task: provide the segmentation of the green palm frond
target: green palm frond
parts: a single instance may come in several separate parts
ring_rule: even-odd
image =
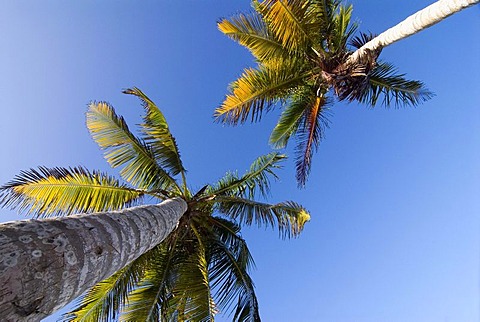
[[[336,54],[337,53],[345,52],[348,41],[353,35],[357,29],[358,26],[355,24],[350,24],[351,17],[353,6],[349,5],[348,7],[343,6],[339,6],[338,12],[334,15],[333,22],[333,28],[332,32],[328,36],[328,47],[329,51]]]
[[[285,49],[273,35],[268,30],[266,25],[260,16],[255,13],[248,14],[250,15],[240,14],[233,18],[220,20],[217,25],[219,30],[227,36],[248,49],[256,59],[263,62],[272,58],[287,57],[289,53]]]
[[[305,112],[312,101],[312,97],[316,97],[316,90],[309,86],[304,86],[292,94],[292,99],[289,105],[286,106],[270,136],[269,142],[274,148],[278,149],[285,148],[290,138],[298,129],[302,122]]]
[[[240,230],[239,226],[227,220],[217,217],[210,217],[209,222],[212,226],[214,230],[216,238],[211,241],[209,249],[210,260],[210,277],[212,288],[215,292],[217,300],[217,304],[221,311],[225,313],[234,313],[232,321],[260,321],[258,306],[258,302],[254,290],[253,282],[248,272],[254,265],[253,258],[249,251],[245,240],[237,236]]]
[[[301,126],[297,129],[296,164],[296,178],[300,187],[304,186],[308,177],[311,167],[312,157],[313,153],[317,150],[321,140],[325,137],[325,129],[328,128],[329,124],[326,111],[326,107],[328,103],[327,97],[323,96],[315,97],[310,96],[307,100],[301,103],[307,103],[301,122]]]
[[[185,169],[182,163],[179,150],[175,139],[171,133],[167,122],[163,114],[153,101],[152,101],[139,89],[135,87],[131,89],[124,90],[123,93],[137,96],[142,102],[142,104],[146,111],[143,124],[141,124],[143,132],[145,136],[144,140],[148,144],[153,155],[158,164],[174,176],[181,173],[183,181],[185,181]]]
[[[208,265],[203,244],[199,242],[194,233],[190,230],[177,234],[176,242],[167,247],[162,246],[162,254],[155,259],[155,265],[146,271],[145,277],[136,289],[129,294],[128,303],[122,311],[121,321],[211,321],[214,314],[208,277]],[[200,238],[203,238],[203,232]]]
[[[211,196],[228,195],[241,196],[247,198],[254,198],[255,195],[259,194],[264,197],[268,196],[268,194],[270,187],[270,177],[276,179],[278,178],[274,171],[277,169],[281,168],[280,164],[287,156],[274,152],[273,152],[266,155],[258,157],[251,165],[249,170],[244,175],[240,177],[233,173],[228,173],[215,184],[207,189],[206,194]]]
[[[391,64],[383,62],[379,62],[377,66],[373,70],[369,76],[368,83],[366,87],[355,99],[368,105],[375,106],[381,97],[382,105],[389,107],[393,103],[396,107],[403,106],[415,106],[422,102],[431,98],[434,94],[426,88],[422,82],[418,81],[407,80],[404,74],[399,74],[396,68]]]
[[[173,296],[169,303],[170,309],[175,309],[177,314],[183,316],[185,320],[192,321],[212,321],[215,315],[214,308],[214,303],[212,297],[209,276],[209,268],[207,260],[206,249],[207,245],[205,240],[209,237],[209,227],[206,232],[196,228],[197,223],[190,223],[190,228],[192,232],[192,251],[186,260],[179,265],[178,278],[172,291]]]
[[[23,171],[10,182],[0,188],[0,206],[16,208],[29,213],[34,213],[38,216],[67,215],[74,213],[107,211],[108,210],[116,210],[133,205],[138,202],[145,193],[145,191],[131,188],[121,183],[115,178],[99,172],[90,172],[82,167],[70,168],[63,168],[59,167],[53,168],[39,167],[38,170],[33,169]]]
[[[263,203],[248,199],[232,196],[217,196],[215,200],[216,202],[216,207],[218,211],[235,220],[240,225],[244,224],[249,225],[255,224],[259,227],[263,226],[270,227],[277,227],[279,231],[280,236],[284,238],[296,237],[302,230],[305,223],[310,220],[310,214],[300,205],[290,201],[274,204]]]
[[[128,294],[137,287],[138,283],[144,274],[145,270],[152,258],[157,255],[157,250],[153,249],[140,257],[126,267],[94,286],[84,295],[80,298],[73,309],[68,313],[63,316],[64,321],[80,322],[85,321],[106,321],[118,320],[120,312],[120,308],[126,304],[128,298]]]
[[[105,158],[113,168],[124,166],[119,172],[123,178],[135,186],[145,189],[156,189],[160,188],[166,190],[172,188],[177,189],[178,193],[181,191],[170,174],[160,167],[157,163],[150,147],[142,142],[131,133],[127,125],[122,117],[117,116],[113,108],[106,103],[102,102],[98,103],[90,103],[87,115],[87,126],[93,138],[101,148],[105,150]]]
[[[214,240],[221,240],[221,242],[227,245],[236,244],[242,240],[240,233],[241,231],[241,226],[232,221],[218,216],[206,216],[206,221],[201,223],[202,224],[210,229]],[[254,269],[254,262],[252,257],[248,262],[248,269]]]
[[[274,104],[288,97],[292,89],[301,84],[304,79],[311,77],[312,71],[305,68],[300,61],[292,59],[293,60],[271,61],[268,66],[260,66],[256,69],[249,68],[245,70],[241,77],[231,84],[230,94],[227,95],[221,106],[216,109],[215,113],[215,117],[223,123],[235,125],[239,123],[244,123],[250,117],[252,122],[260,120],[263,112],[271,109]]]
[[[166,319],[161,319],[162,309],[161,311],[162,302],[158,297],[160,289],[157,289],[158,285],[152,283],[148,276],[155,273],[151,271],[147,275],[128,296],[126,303],[122,308],[122,310],[119,321],[143,321],[147,322],[162,321],[169,321]],[[165,298],[163,302],[167,302]]]

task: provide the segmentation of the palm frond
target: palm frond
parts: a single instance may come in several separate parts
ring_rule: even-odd
[[[217,25],[219,30],[227,36],[247,48],[258,61],[264,61],[280,57],[286,57],[288,53],[274,36],[269,32],[265,23],[259,15],[255,13],[247,14],[239,14],[238,16],[221,20]]]
[[[137,286],[137,287],[128,294],[128,300],[122,308],[122,311],[119,320],[127,322],[132,321],[146,321],[144,322],[169,321],[166,319],[161,319],[162,310],[161,309],[163,303],[168,301],[163,297],[163,301],[158,297],[160,289],[158,284],[153,284],[151,277],[154,273],[154,271],[150,270]],[[166,291],[163,288],[162,291]]]
[[[223,313],[229,314],[234,314],[232,321],[260,321],[260,317],[258,309],[258,302],[255,294],[253,282],[248,272],[254,265],[253,258],[249,251],[245,240],[238,236],[239,231],[239,227],[230,221],[217,217],[209,217],[209,224],[213,227],[216,238],[212,239],[209,246],[210,268],[210,274],[211,286],[217,299],[217,305]]]
[[[195,236],[192,247],[193,251],[190,254],[187,259],[183,261],[179,267],[178,278],[172,291],[173,296],[169,304],[171,309],[175,308],[177,314],[183,316],[185,320],[192,321],[212,321],[215,315],[214,304],[210,290],[210,283],[208,271],[209,267],[207,261],[205,239],[210,235],[197,230],[194,223],[190,223],[190,228]]]
[[[61,215],[68,215],[74,213],[107,211],[108,210],[116,210],[133,205],[141,199],[145,191],[131,188],[121,183],[115,178],[99,172],[90,172],[82,167],[70,168],[64,168],[58,167],[54,168],[40,167],[36,170],[23,171],[11,181],[0,188],[0,206],[16,208],[29,213],[34,213],[38,216]]]
[[[141,124],[143,132],[145,136],[144,140],[148,145],[155,159],[160,166],[165,169],[174,176],[180,173],[185,181],[185,168],[184,168],[180,157],[180,153],[175,139],[171,133],[167,122],[163,114],[153,101],[152,101],[139,89],[135,87],[134,88],[124,90],[123,93],[137,96],[141,100],[142,104],[146,111],[143,124]]]
[[[296,178],[300,187],[304,186],[308,177],[311,168],[312,156],[313,152],[315,152],[324,136],[325,129],[329,126],[329,122],[326,113],[327,98],[324,95],[316,97],[310,97],[310,99],[307,103],[303,118],[302,119],[303,123],[297,131],[296,164]]]
[[[256,69],[249,68],[244,71],[240,78],[233,82],[230,86],[230,94],[227,95],[222,105],[215,110],[215,117],[221,122],[234,125],[245,122],[250,117],[252,122],[259,121],[264,111],[268,111],[278,102],[288,97],[291,90],[297,86],[312,73],[311,69],[306,69],[299,60],[283,60],[281,61],[270,61],[268,66],[264,65],[260,66]]]
[[[351,38],[349,41],[349,45],[355,48],[355,49],[359,49],[360,48],[369,41],[373,39],[377,35],[370,33],[366,33],[360,32],[360,34],[356,36]]]
[[[284,148],[287,144],[291,136],[296,133],[299,127],[302,123],[302,120],[306,111],[307,111],[313,96],[316,96],[316,91],[309,86],[304,86],[293,94],[291,102],[286,106],[270,136],[269,143],[276,149]]]
[[[350,24],[351,17],[353,6],[349,5],[348,7],[344,6],[339,6],[338,12],[334,15],[333,22],[333,28],[332,32],[328,36],[328,47],[329,51],[336,54],[337,53],[345,52],[348,41],[354,34],[358,26],[355,24]]]
[[[218,216],[208,216],[205,221],[201,223],[205,226],[210,229],[213,234],[211,235],[214,240],[219,240],[223,243],[227,245],[240,243],[239,239],[243,240],[240,235],[241,229],[239,225],[232,221]],[[249,269],[253,269],[255,265],[252,256],[248,262],[249,266],[248,270]]]
[[[108,321],[117,320],[120,314],[121,307],[125,305],[128,299],[128,295],[137,285],[144,273],[145,268],[152,257],[156,255],[156,250],[154,249],[139,257],[126,267],[94,286],[84,295],[79,299],[72,310],[63,316],[64,321],[80,322],[85,321]]]
[[[363,91],[357,93],[358,95],[349,97],[349,100],[354,99],[369,105],[374,106],[379,102],[379,99],[383,97],[382,101],[382,106],[389,106],[393,103],[396,107],[403,106],[415,106],[422,102],[431,98],[435,95],[426,88],[422,82],[418,81],[407,80],[404,74],[399,74],[396,68],[391,64],[383,62],[379,62],[377,66],[373,69],[368,78],[368,84]]]
[[[284,238],[296,237],[302,230],[304,225],[311,217],[304,208],[298,204],[290,201],[276,204],[270,204],[258,202],[248,199],[232,196],[217,196],[215,200],[216,202],[216,207],[218,211],[235,220],[240,225],[244,224],[249,225],[256,224],[257,226],[276,227],[278,228],[280,236]]]
[[[316,20],[314,18],[315,14],[310,7],[312,1],[298,0],[266,0],[257,4],[256,9],[262,16],[272,34],[281,42],[282,46],[290,52],[310,50],[318,43],[314,37],[317,32],[319,26],[315,24]]]
[[[140,188],[156,189],[160,188],[166,190],[172,187],[180,190],[171,175],[159,166],[156,161],[150,147],[142,142],[131,133],[123,117],[118,117],[113,108],[106,103],[101,102],[99,103],[90,103],[87,115],[87,126],[93,138],[101,148],[105,150],[105,158],[113,168],[124,166],[120,171],[121,176],[127,181]]]
[[[275,152],[273,152],[266,155],[258,157],[251,165],[249,170],[241,177],[234,173],[228,173],[215,184],[207,189],[206,194],[211,196],[224,195],[231,195],[240,196],[248,198],[253,198],[258,193],[264,197],[268,196],[270,187],[270,177],[276,179],[278,178],[274,171],[282,166],[278,164],[286,158],[286,156]]]

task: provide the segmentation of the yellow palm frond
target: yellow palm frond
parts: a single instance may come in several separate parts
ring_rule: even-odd
[[[247,15],[242,14],[228,19],[224,19],[217,24],[219,30],[227,36],[250,50],[253,56],[263,63],[268,60],[280,57],[286,57],[290,54],[274,36],[271,32],[269,32],[265,23],[258,14],[253,14]]]
[[[215,116],[224,123],[233,124],[242,123],[246,121],[250,115],[252,121],[258,121],[261,117],[264,110],[269,110],[274,104],[283,98],[287,98],[292,89],[299,85],[303,81],[311,76],[312,71],[295,60],[288,61],[270,62],[268,66],[261,66],[257,69],[250,68],[245,70],[241,77],[231,84],[231,93],[227,95],[221,106],[216,109]]]
[[[51,168],[41,167],[37,170],[24,171],[13,180],[0,188],[0,192],[3,197],[0,201],[0,205],[13,207],[39,216],[60,215],[68,215],[73,213],[92,212],[111,210],[117,210],[133,204],[144,195],[144,191],[130,188],[122,184],[115,178],[98,172],[90,172],[82,167],[72,168]]]
[[[170,174],[158,165],[151,150],[151,147],[142,142],[131,133],[127,125],[122,117],[117,116],[113,108],[106,103],[102,102],[90,104],[87,114],[87,126],[93,138],[101,148],[105,150],[105,158],[113,168],[124,166],[120,171],[120,175],[127,181],[133,185],[143,189],[162,189],[167,190],[171,188],[176,188],[179,194],[180,190],[175,181]]]
[[[315,20],[313,16],[314,13],[311,9],[311,1],[301,0],[265,0],[257,5],[257,9],[267,24],[269,29],[286,49],[291,52],[299,50],[303,50],[317,46],[317,42],[312,31],[318,33],[311,25]]]

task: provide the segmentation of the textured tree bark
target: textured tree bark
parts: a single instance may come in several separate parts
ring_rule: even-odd
[[[178,221],[188,208],[186,202],[179,198],[174,198],[157,205],[151,205],[129,208],[121,211],[78,215],[40,220],[24,220],[0,224],[0,321],[39,321],[70,302],[96,283],[108,277],[160,243],[176,226]]]
[[[382,33],[364,45],[353,53],[348,60],[348,64],[357,61],[362,54],[367,50],[375,50],[383,48],[395,42],[410,36],[437,23],[451,15],[464,9],[480,2],[480,0],[440,0],[410,16],[400,23]]]

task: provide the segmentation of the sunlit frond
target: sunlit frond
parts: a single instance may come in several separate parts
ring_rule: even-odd
[[[263,112],[269,110],[276,103],[288,97],[292,89],[299,85],[307,78],[311,75],[312,71],[304,67],[299,61],[293,60],[270,62],[268,66],[259,66],[258,69],[246,69],[240,78],[232,83],[230,93],[226,98],[220,107],[215,110],[215,117],[223,123],[232,124],[244,123],[250,117],[252,122],[260,120]]]
[[[87,126],[93,138],[105,152],[105,158],[113,168],[124,166],[120,171],[121,176],[127,181],[140,188],[156,189],[161,188],[166,190],[172,187],[178,188],[174,179],[163,169],[158,165],[149,146],[142,142],[131,133],[127,125],[122,117],[117,116],[113,108],[106,103],[101,102],[99,103],[90,103],[87,115]]]
[[[145,136],[144,140],[148,145],[155,159],[160,166],[165,169],[174,176],[180,173],[182,174],[182,178],[185,179],[185,169],[183,166],[180,156],[179,150],[174,137],[171,133],[167,122],[163,114],[153,101],[150,100],[142,91],[135,87],[123,91],[124,93],[137,96],[142,102],[142,104],[146,111],[143,124],[141,124],[143,133]]]
[[[310,96],[309,100],[304,102],[307,103],[302,120],[302,123],[297,132],[296,163],[296,178],[299,186],[304,186],[308,177],[311,168],[312,156],[313,152],[315,152],[324,136],[325,129],[328,127],[329,123],[326,113],[327,97],[323,96],[314,97]]]
[[[314,36],[318,33],[318,24],[315,18],[315,12],[310,10],[312,1],[304,0],[266,0],[261,2],[256,6],[256,10],[262,15],[265,22],[272,33],[281,43],[284,48],[291,52],[302,50],[309,50],[317,44],[317,40]]]
[[[122,312],[119,320],[127,322],[132,321],[141,321],[150,322],[163,321],[161,318],[162,309],[161,311],[162,302],[158,294],[166,291],[160,288],[160,286],[156,284],[152,284],[151,280],[147,277],[141,281],[137,287],[128,295],[128,299],[126,303],[122,308]],[[147,275],[153,275],[155,271],[150,271]],[[166,302],[165,298],[162,299]]]
[[[276,227],[278,228],[280,236],[284,238],[296,237],[302,230],[304,225],[310,218],[308,212],[301,206],[293,202],[284,202],[276,204],[270,204],[258,202],[248,199],[231,196],[216,196],[216,204],[218,211],[233,219],[241,225],[245,224],[248,225],[256,224],[257,226]]]
[[[381,100],[382,105],[387,107],[393,104],[395,107],[404,106],[415,106],[422,102],[431,98],[434,94],[426,88],[422,82],[418,81],[407,80],[404,74],[399,74],[397,70],[392,64],[381,62],[373,69],[368,79],[368,84],[364,90],[355,97],[349,98],[350,100],[354,99],[369,105],[374,106]]]
[[[145,191],[133,189],[121,183],[115,178],[99,172],[90,172],[82,167],[70,168],[53,168],[41,167],[36,170],[23,171],[11,181],[0,188],[0,206],[14,208],[41,216],[58,215],[68,215],[73,213],[92,212],[115,210],[134,205],[144,195]]]
[[[221,20],[217,25],[220,31],[230,38],[236,41],[240,44],[248,49],[256,59],[263,62],[264,61],[280,57],[285,57],[289,54],[286,50],[273,35],[271,35],[261,17],[258,14],[252,13],[247,15],[243,14],[239,14],[238,16]]]
[[[273,152],[266,155],[258,157],[251,165],[249,170],[241,177],[234,173],[228,173],[214,185],[208,188],[206,194],[214,196],[217,195],[233,195],[248,198],[253,198],[258,194],[264,197],[267,197],[270,187],[270,178],[278,179],[274,171],[277,169],[281,168],[280,162],[284,160],[287,156]]]

